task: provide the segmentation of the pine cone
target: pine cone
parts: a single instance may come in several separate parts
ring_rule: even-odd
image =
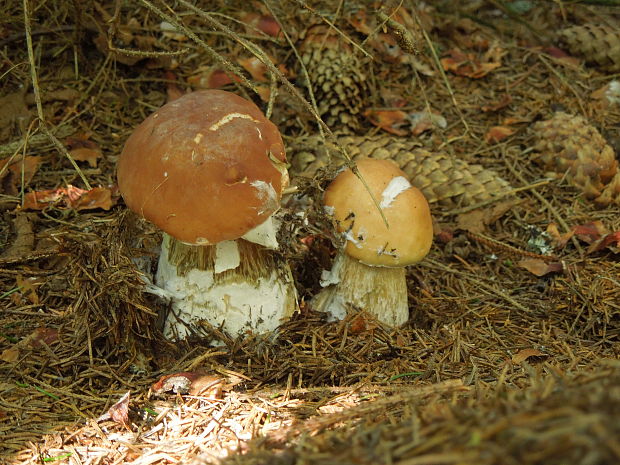
[[[364,66],[355,54],[351,46],[347,43],[332,29],[324,24],[311,26],[308,30],[300,48],[302,60],[308,72],[320,115],[327,125],[333,128],[353,131],[359,128],[360,124],[359,119],[363,111],[365,97],[368,93],[367,78],[363,70]]]
[[[616,72],[620,71],[620,30],[604,25],[586,25],[582,26],[576,26],[567,28],[559,32],[558,37],[560,41],[566,45],[571,53],[578,55],[582,55],[586,60],[586,62],[596,64],[612,72]]]
[[[408,176],[411,183],[422,191],[430,203],[437,203],[448,208],[472,205],[491,199],[495,196],[506,193],[511,190],[510,185],[491,170],[486,169],[480,165],[472,165],[443,153],[432,153],[421,148],[413,141],[386,136],[342,136],[337,141],[346,151],[351,158],[368,157],[379,159],[392,159]],[[319,137],[299,138],[286,149],[292,158],[291,177],[300,176],[313,177],[318,169],[330,165],[330,159]],[[342,165],[344,160],[336,148],[331,146],[332,165]]]
[[[591,199],[599,206],[606,206],[612,203],[620,204],[620,174],[614,151],[606,142],[597,129],[587,123],[585,119],[580,116],[573,116],[559,111],[549,120],[538,122],[533,126],[537,139],[533,149],[540,154],[536,161],[543,164],[546,169],[561,175],[565,174],[568,182],[582,190],[586,198]]]

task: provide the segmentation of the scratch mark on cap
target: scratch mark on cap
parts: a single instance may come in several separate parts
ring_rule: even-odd
[[[211,125],[209,128],[210,131],[216,131],[220,129],[220,127],[230,122],[234,119],[238,118],[252,120],[255,124],[260,122],[247,114],[237,113],[231,113],[224,116],[218,121]]]

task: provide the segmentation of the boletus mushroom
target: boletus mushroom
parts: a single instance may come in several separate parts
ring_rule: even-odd
[[[332,217],[344,243],[335,257],[331,271],[323,271],[321,283],[324,288],[313,300],[313,308],[329,313],[333,318],[343,318],[348,310],[363,310],[373,315],[386,325],[396,327],[405,323],[409,317],[408,299],[405,267],[420,261],[428,254],[432,243],[433,233],[432,219],[428,202],[420,191],[412,185],[393,161],[363,158],[356,160],[356,166],[367,186],[349,169],[340,172],[327,188],[324,194],[324,209]]]
[[[172,310],[164,325],[164,335],[173,339],[185,338],[205,321],[234,336],[248,330],[259,333],[272,332],[297,309],[296,294],[289,267],[277,252],[276,226],[272,214],[278,210],[283,189],[289,184],[284,146],[278,130],[262,113],[254,103],[232,93],[219,90],[192,92],[163,106],[140,124],[127,140],[118,162],[117,175],[119,188],[128,208],[163,230],[163,241],[155,282],[172,297]]]

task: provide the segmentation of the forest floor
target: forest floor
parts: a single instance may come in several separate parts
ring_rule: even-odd
[[[594,41],[590,54],[582,55],[560,43],[558,32],[575,26],[594,25],[620,30],[620,7],[558,1],[400,2],[387,2],[381,11],[374,2],[156,1],[97,2],[4,0],[0,7],[0,339],[0,464],[133,464],[196,463],[233,464],[620,464],[620,194],[604,203],[584,187],[583,177],[595,180],[602,150],[617,160],[620,148],[620,35]],[[308,304],[335,252],[328,231],[301,222],[288,247],[302,310],[282,326],[276,340],[249,334],[235,339],[206,327],[204,337],[175,343],[163,339],[160,322],[167,304],[144,292],[139,263],[155,264],[160,232],[127,210],[115,184],[115,166],[124,143],[134,127],[160,106],[188,91],[218,86],[253,99],[280,126],[294,166],[296,139],[319,133],[313,114],[298,97],[309,100],[299,60],[311,24],[332,26],[338,50],[353,57],[363,92],[354,97],[363,109],[352,131],[362,137],[380,136],[417,141],[423,149],[480,166],[506,181],[509,190],[477,205],[431,203],[436,232],[430,256],[407,272],[411,318],[401,329],[387,328],[363,314],[350,314],[343,321],[329,322]],[[555,172],[541,161],[540,147],[555,147],[550,159],[566,157],[571,135],[587,133],[582,174]],[[559,112],[583,117],[571,120],[567,133],[557,137],[536,125]],[[256,47],[270,56],[281,74],[272,81],[265,67],[251,60]],[[302,194],[321,188],[316,177],[297,181]],[[331,131],[340,132],[339,117],[327,122]],[[280,77],[293,84],[299,95],[290,94]],[[224,71],[244,77],[231,80]]]

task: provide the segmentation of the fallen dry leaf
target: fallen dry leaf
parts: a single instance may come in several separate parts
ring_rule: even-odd
[[[35,235],[32,223],[32,221],[35,216],[31,213],[17,212],[15,218],[13,219],[14,239],[10,246],[4,250],[1,256],[3,258],[15,258],[27,256],[35,248]]]
[[[615,231],[617,232],[610,233],[606,235],[600,239],[591,244],[587,251],[589,253],[596,252],[605,249],[609,249],[615,253],[620,253],[620,231]]]
[[[463,230],[475,233],[479,233],[483,232],[486,226],[495,222],[515,206],[521,203],[523,200],[516,199],[512,199],[497,203],[491,207],[482,209],[477,209],[461,214],[457,215],[457,228]]]
[[[39,156],[27,156],[22,159],[21,157],[14,159],[9,163],[10,159],[0,160],[0,188],[2,193],[9,195],[17,195],[23,178],[25,188],[28,185],[37,171],[39,166],[44,159]]]
[[[261,82],[268,82],[269,80],[266,74],[267,72],[267,67],[261,60],[254,56],[250,57],[240,58],[237,61],[252,77],[255,80]]]
[[[218,377],[200,372],[181,372],[163,376],[157,382],[152,385],[151,390],[158,395],[167,392],[171,392],[179,394],[202,395],[213,398],[220,398],[223,384],[223,379]]]
[[[559,249],[563,248],[574,234],[572,230],[565,233],[560,233],[557,224],[551,223],[546,227],[546,232],[552,240],[554,247]]]
[[[130,391],[129,391],[123,395],[120,400],[110,407],[107,412],[100,416],[97,420],[98,422],[110,419],[114,421],[130,431],[131,429],[131,423],[129,417],[129,409]]]
[[[589,244],[591,244],[599,240],[603,237],[610,233],[600,220],[597,220],[592,222],[581,225],[574,226],[573,229],[574,234],[581,240]]]
[[[408,134],[408,130],[401,129],[403,125],[408,125],[408,115],[404,111],[396,110],[368,110],[363,113],[373,125],[390,133],[399,136],[404,136]]]
[[[89,191],[70,185],[66,188],[60,188],[51,190],[32,192],[25,194],[22,210],[42,210],[49,207],[53,207],[61,209],[87,210],[100,208],[108,211],[116,202],[116,197],[112,195],[111,188],[98,187],[94,188]]]
[[[426,111],[410,113],[407,116],[411,122],[412,126],[411,134],[415,136],[419,135],[426,131],[436,127],[444,129],[447,127],[447,121],[442,115],[424,110]]]
[[[173,101],[185,95],[185,91],[176,83],[177,79],[176,74],[169,70],[164,71],[164,78],[168,81],[166,84],[166,91],[167,97],[166,101],[169,102]]]
[[[544,358],[548,357],[548,355],[536,349],[530,348],[526,349],[522,349],[512,357],[512,363],[519,364],[531,357]]]
[[[261,15],[257,13],[250,12],[248,13],[244,13],[241,17],[241,21],[245,23],[248,27],[248,31],[251,32],[260,31],[272,37],[280,37],[281,29],[277,21],[271,15]]]
[[[510,136],[514,134],[515,130],[511,128],[503,126],[493,126],[485,135],[485,141],[490,144],[497,143]]]
[[[485,112],[494,112],[504,108],[512,102],[512,98],[510,94],[506,93],[501,98],[499,101],[482,106],[482,110]]]
[[[187,82],[195,88],[204,89],[216,89],[231,84],[235,81],[239,82],[240,78],[237,76],[230,77],[224,70],[218,69],[212,69],[205,72],[188,77]]]
[[[349,329],[352,334],[359,334],[370,331],[378,327],[374,318],[367,314],[362,312],[355,315],[351,320],[349,324]]]
[[[22,341],[19,343],[22,345],[32,349],[37,349],[45,345],[49,346],[58,341],[58,330],[54,328],[40,327],[36,329]],[[42,280],[39,285],[43,283]]]
[[[98,161],[102,156],[102,152],[98,144],[93,141],[89,140],[89,135],[81,135],[77,136],[72,136],[65,139],[65,144],[66,144],[70,154],[75,161],[86,161],[94,169],[97,165]]]
[[[37,290],[40,285],[44,283],[43,279],[40,277],[33,277],[25,278],[19,275],[16,278],[17,285],[20,289],[20,294],[28,300],[32,304],[38,305],[40,302]]]
[[[448,56],[444,57],[440,61],[444,70],[451,72],[457,75],[477,79],[481,78],[501,66],[501,62],[480,62],[473,53],[464,54],[460,49],[453,49],[448,52]]]
[[[573,68],[579,68],[581,60],[577,58],[570,55],[563,50],[559,48],[554,46],[550,46],[543,49],[542,51],[551,57],[553,61],[561,65],[564,65]]]
[[[13,124],[21,121],[26,124],[30,120],[32,116],[26,105],[25,99],[25,95],[23,91],[20,91],[8,94],[0,97],[0,135],[3,131],[1,130],[10,128]],[[20,124],[24,126],[25,124]]]
[[[0,354],[0,360],[8,363],[12,363],[16,362],[19,358],[19,346],[18,348],[16,343],[15,345],[11,347],[6,349],[1,353]]]
[[[531,258],[526,258],[518,261],[517,264],[531,273],[539,277],[552,273],[559,272],[563,270],[563,266],[561,262],[547,262],[541,259]]]

